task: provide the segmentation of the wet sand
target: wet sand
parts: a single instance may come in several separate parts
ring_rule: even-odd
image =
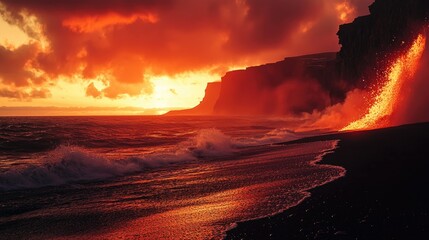
[[[335,165],[344,167],[347,171],[346,176],[335,181],[311,190],[311,196],[297,206],[271,217],[239,223],[237,227],[228,232],[226,239],[423,239],[429,235],[429,194],[427,188],[429,181],[429,124],[425,123],[370,131],[344,133],[303,139],[298,142],[334,139],[340,139],[339,148],[332,154],[325,156],[321,163]]]
[[[17,190],[0,192],[0,239],[151,239],[222,239],[225,232],[233,226],[235,222],[259,218],[272,215],[296,205],[308,196],[307,190],[344,176],[344,169],[337,166],[317,165],[316,161],[336,147],[337,140],[285,145],[267,145],[244,148],[232,156],[215,159],[201,160],[185,164],[174,165],[149,171],[102,181],[84,182],[41,188]]]

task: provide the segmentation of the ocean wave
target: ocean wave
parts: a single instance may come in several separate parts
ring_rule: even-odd
[[[33,188],[47,186],[55,186],[77,181],[88,180],[104,179],[136,172],[146,167],[154,167],[162,165],[163,161],[145,161],[145,159],[133,158],[118,160],[111,160],[97,154],[89,152],[88,150],[74,146],[61,146],[56,149],[48,153],[42,161],[38,164],[33,164],[15,168],[0,174],[0,189],[7,190],[25,188]],[[173,160],[173,157],[168,159]]]
[[[168,151],[158,152],[141,156],[135,156],[122,159],[111,159],[83,148],[75,146],[61,146],[49,152],[36,164],[27,165],[10,169],[0,174],[0,190],[8,190],[28,188],[35,188],[47,186],[55,186],[80,181],[99,180],[122,176],[131,174],[141,172],[147,169],[151,169],[177,163],[187,162],[200,159],[210,159],[227,156],[239,151],[239,148],[254,146],[297,139],[298,135],[286,129],[280,129],[272,131],[260,138],[233,138],[216,129],[202,129],[195,136],[177,145],[175,148]]]
[[[281,128],[279,129],[275,129],[267,133],[262,137],[258,138],[239,138],[235,140],[235,145],[238,146],[247,147],[263,145],[285,142],[296,140],[301,138],[305,135],[301,135],[291,130],[285,128]]]

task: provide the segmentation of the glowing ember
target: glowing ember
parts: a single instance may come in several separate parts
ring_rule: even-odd
[[[360,119],[351,123],[341,130],[348,130],[367,129],[385,126],[388,123],[382,121],[387,117],[393,113],[401,89],[406,79],[410,79],[415,74],[420,58],[421,58],[425,48],[426,39],[424,35],[420,34],[413,43],[408,52],[396,60],[389,69],[386,81],[374,98],[374,102],[366,114]]]

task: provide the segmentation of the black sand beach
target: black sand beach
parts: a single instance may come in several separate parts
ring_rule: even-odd
[[[310,191],[312,196],[304,200],[301,204],[282,213],[268,218],[239,223],[237,228],[230,230],[227,234],[226,239],[426,239],[429,234],[429,195],[427,188],[429,181],[429,123],[368,131],[347,133],[304,139],[300,141],[310,141],[330,139],[340,139],[339,148],[332,154],[327,155],[320,164],[339,165],[347,169],[346,176],[335,181]]]

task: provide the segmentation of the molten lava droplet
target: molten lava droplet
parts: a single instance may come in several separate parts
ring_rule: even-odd
[[[401,88],[406,80],[412,78],[417,70],[418,64],[423,54],[425,48],[426,38],[423,34],[420,34],[413,43],[409,50],[403,55],[393,62],[387,73],[386,80],[384,84],[376,95],[372,104],[365,115],[360,119],[351,123],[342,129],[343,130],[372,129],[370,128],[385,127],[388,123],[382,121],[392,114],[397,103]]]

